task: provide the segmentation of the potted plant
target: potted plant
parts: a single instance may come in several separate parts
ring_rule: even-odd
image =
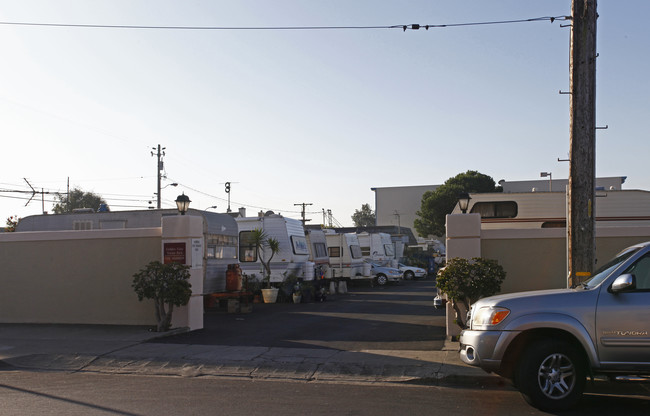
[[[266,287],[262,289],[262,295],[265,303],[273,303],[277,300],[278,290],[277,288],[271,286],[270,278],[271,276],[271,269],[270,264],[273,257],[276,254],[280,251],[279,241],[273,237],[269,237],[265,231],[261,229],[254,229],[251,234],[251,242],[255,249],[255,253],[262,266],[263,281]],[[267,259],[263,258],[267,250],[270,252]]]
[[[296,283],[293,287],[293,291],[292,295],[293,303],[296,304],[301,303],[302,297],[302,293],[301,286],[300,282],[296,282]]]

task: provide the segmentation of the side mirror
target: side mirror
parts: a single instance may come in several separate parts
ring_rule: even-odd
[[[617,277],[612,285],[610,289],[611,292],[616,293],[622,292],[628,290],[632,290],[636,288],[636,277],[632,274],[624,274]]]

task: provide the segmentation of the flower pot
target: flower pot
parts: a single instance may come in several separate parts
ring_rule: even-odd
[[[302,295],[300,294],[294,294],[296,293],[292,294],[293,303],[296,304],[301,303],[302,297]]]
[[[278,293],[278,289],[276,288],[272,288],[268,289],[261,289],[264,302],[265,303],[275,303],[277,299]]]

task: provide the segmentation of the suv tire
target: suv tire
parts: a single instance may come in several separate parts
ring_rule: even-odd
[[[530,404],[545,411],[557,411],[569,408],[578,402],[584,389],[586,378],[586,373],[581,359],[581,355],[574,346],[565,341],[550,339],[537,339],[527,345],[515,370],[515,385],[520,391],[525,400]]]

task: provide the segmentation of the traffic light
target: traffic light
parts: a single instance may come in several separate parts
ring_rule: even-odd
[[[225,185],[225,191],[226,193],[230,193],[230,182],[226,182]]]

